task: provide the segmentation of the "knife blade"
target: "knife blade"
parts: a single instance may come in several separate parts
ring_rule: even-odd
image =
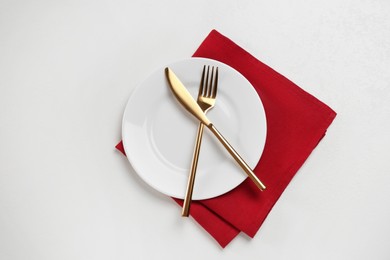
[[[258,178],[247,164],[211,122],[191,95],[183,84],[171,69],[167,67],[165,70],[165,74],[171,90],[173,94],[182,106],[195,117],[207,127],[217,138],[221,142],[225,148],[241,167],[248,176],[255,184],[261,191],[265,190],[265,186]]]

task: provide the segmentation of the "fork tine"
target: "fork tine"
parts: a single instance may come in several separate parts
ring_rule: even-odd
[[[210,99],[212,92],[213,85],[214,71],[214,66],[212,66],[210,79],[208,83],[208,92],[206,93],[207,97],[209,97]]]
[[[204,82],[204,87],[203,91],[202,96],[206,97],[208,92],[209,84],[208,85],[209,77],[209,72],[210,66],[207,66],[206,78]]]
[[[217,93],[218,79],[218,67],[216,67],[214,81],[213,88],[211,96],[212,98],[216,98]]]
[[[204,79],[206,70],[206,66],[205,64],[203,68],[201,80],[199,88],[198,96],[202,96],[203,95],[204,83]]]

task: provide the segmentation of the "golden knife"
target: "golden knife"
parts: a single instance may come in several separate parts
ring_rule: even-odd
[[[228,142],[216,128],[208,118],[194,99],[182,83],[170,68],[166,67],[165,70],[166,77],[168,81],[169,86],[173,93],[176,98],[184,108],[194,116],[208,128],[217,138],[221,142],[225,148],[241,167],[258,188],[262,191],[266,188],[262,182],[258,178],[247,164]]]

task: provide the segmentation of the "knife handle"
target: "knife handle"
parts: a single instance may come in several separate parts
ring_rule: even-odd
[[[193,159],[192,159],[190,175],[188,179],[187,187],[183,205],[182,214],[183,217],[188,217],[189,215],[190,206],[192,198],[193,190],[195,179],[196,172],[197,168],[200,149],[203,133],[204,128],[204,124],[200,122],[198,128],[196,139],[196,142],[194,150]]]
[[[247,164],[235,150],[215,127],[213,124],[209,124],[208,127],[211,131],[223,145],[230,154],[232,156],[245,172],[248,176],[255,184],[261,191],[265,190],[265,186],[258,178]]]

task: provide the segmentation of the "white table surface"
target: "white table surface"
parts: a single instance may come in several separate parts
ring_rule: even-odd
[[[390,259],[390,1],[383,0],[311,1],[136,1],[122,0],[48,1],[0,0],[0,259],[8,260],[115,259],[259,259]],[[325,137],[296,175],[271,212],[254,239],[240,235],[223,250],[194,220],[180,218],[180,208],[168,198],[149,188],[134,172],[126,159],[113,147],[121,139],[121,119],[126,102],[135,86],[156,68],[173,61],[189,57],[214,27],[263,61],[333,108],[338,114]]]

